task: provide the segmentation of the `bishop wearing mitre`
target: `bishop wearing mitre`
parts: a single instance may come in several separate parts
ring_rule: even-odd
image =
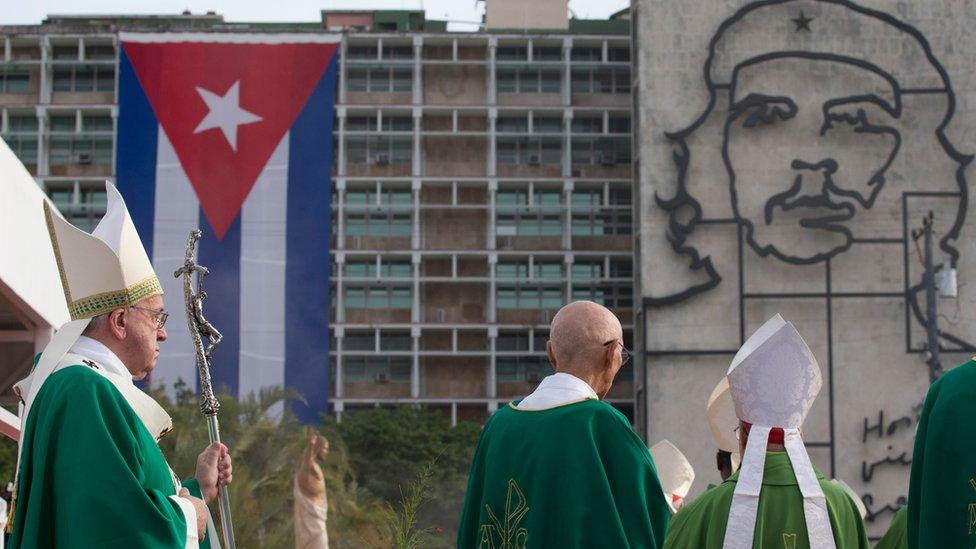
[[[162,288],[119,192],[107,183],[107,212],[90,235],[64,220],[46,201],[43,209],[71,321],[62,326],[36,360],[31,375],[14,386],[19,397],[21,426],[10,547],[56,547],[195,548],[204,537],[209,514],[204,500],[213,500],[219,487],[231,481],[231,461],[225,446],[213,443],[199,456],[195,478],[181,483],[167,463],[156,441],[173,428],[171,419],[160,405],[132,383],[143,378],[155,367],[160,342],[166,339]]]
[[[801,437],[800,428],[822,385],[820,369],[811,351],[791,323],[776,314],[746,341],[735,356],[727,373],[730,394],[738,421],[739,453],[742,457],[741,467],[721,484],[705,492],[683,509],[672,519],[665,542],[665,548],[698,549],[741,549],[764,548],[804,549],[867,548],[868,542],[857,505],[842,487],[829,481],[812,465]]]

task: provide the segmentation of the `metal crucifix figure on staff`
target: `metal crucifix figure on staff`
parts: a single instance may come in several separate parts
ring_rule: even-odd
[[[200,402],[201,413],[207,418],[210,443],[220,443],[219,426],[217,416],[220,407],[213,390],[210,367],[213,350],[218,346],[222,339],[221,334],[203,315],[203,302],[207,297],[204,287],[204,279],[210,273],[207,268],[196,263],[194,256],[196,245],[203,233],[198,229],[191,232],[188,239],[184,264],[173,275],[178,278],[182,276],[188,327],[190,336],[194,346],[201,391]],[[220,486],[218,497],[220,520],[225,549],[235,549],[235,543],[228,492],[226,486]],[[196,292],[193,290],[193,273],[197,274]],[[203,340],[204,336],[207,340],[206,348]]]

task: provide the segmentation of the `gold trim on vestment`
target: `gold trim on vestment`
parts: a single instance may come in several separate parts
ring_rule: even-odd
[[[108,313],[116,309],[130,307],[142,300],[155,295],[163,295],[163,289],[157,277],[153,275],[124,289],[102,293],[82,298],[73,302],[69,302],[68,309],[72,320],[76,320],[93,317]]]
[[[72,301],[68,283],[62,260],[61,254],[56,233],[53,222],[51,210],[51,206],[45,201],[43,206],[47,227],[52,245],[61,281],[66,303],[71,305]],[[76,320],[72,314],[72,320]]]

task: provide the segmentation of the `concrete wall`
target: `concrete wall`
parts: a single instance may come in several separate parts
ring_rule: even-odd
[[[522,0],[487,0],[486,5],[486,23],[488,29],[568,29],[568,0],[539,0],[532,2],[526,2]]]
[[[751,2],[640,0],[636,2],[641,260],[641,293],[654,301],[646,310],[648,442],[669,438],[689,456],[698,474],[692,496],[720,479],[714,467],[714,447],[704,416],[706,401],[743,339],[777,311],[793,322],[817,356],[825,383],[802,431],[813,461],[827,476],[843,479],[864,497],[870,512],[866,523],[870,536],[883,534],[907,487],[916,419],[930,379],[920,352],[926,341],[922,323],[908,312],[912,301],[925,311],[924,291],[906,300],[906,290],[921,284],[923,272],[908,232],[933,210],[936,238],[945,240],[934,261],[951,261],[949,249],[958,250],[959,297],[939,299],[940,329],[976,344],[976,251],[972,216],[966,216],[965,191],[974,175],[971,167],[960,171],[959,154],[976,152],[976,68],[971,61],[976,14],[965,0],[936,0],[912,3],[871,0],[862,3],[909,25],[901,29],[852,5],[799,0],[752,11],[729,24],[716,46],[708,83],[703,70],[715,32]],[[942,338],[946,369],[971,356],[959,343]],[[922,36],[951,79],[949,87],[925,54]],[[750,94],[791,98],[788,103],[742,101]],[[829,102],[871,93],[881,102]],[[784,51],[802,51],[817,56],[771,58]],[[801,197],[819,200],[827,207],[802,207]],[[669,226],[684,228],[670,236],[685,237],[678,247],[668,236]],[[674,250],[696,251],[702,264]],[[942,143],[938,127],[951,114]],[[751,65],[744,62],[769,53],[769,59]],[[683,175],[674,155],[687,157]],[[656,198],[674,201],[662,208]],[[827,223],[828,214],[845,218]],[[955,113],[948,113],[954,95]]]

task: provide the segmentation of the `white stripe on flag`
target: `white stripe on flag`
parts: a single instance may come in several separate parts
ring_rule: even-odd
[[[241,213],[241,274],[239,389],[241,399],[267,386],[284,387],[285,323],[285,285],[287,186],[289,153],[289,135],[285,134],[244,202]]]
[[[160,344],[160,355],[152,377],[154,383],[165,383],[171,397],[174,382],[180,378],[196,393],[198,375],[195,366],[195,357],[185,318],[185,311],[182,281],[173,276],[174,271],[183,264],[188,234],[199,226],[199,204],[194,191],[163,129],[159,126],[158,134],[153,241],[153,266],[164,289],[166,306],[172,316],[166,326],[168,340]]]

